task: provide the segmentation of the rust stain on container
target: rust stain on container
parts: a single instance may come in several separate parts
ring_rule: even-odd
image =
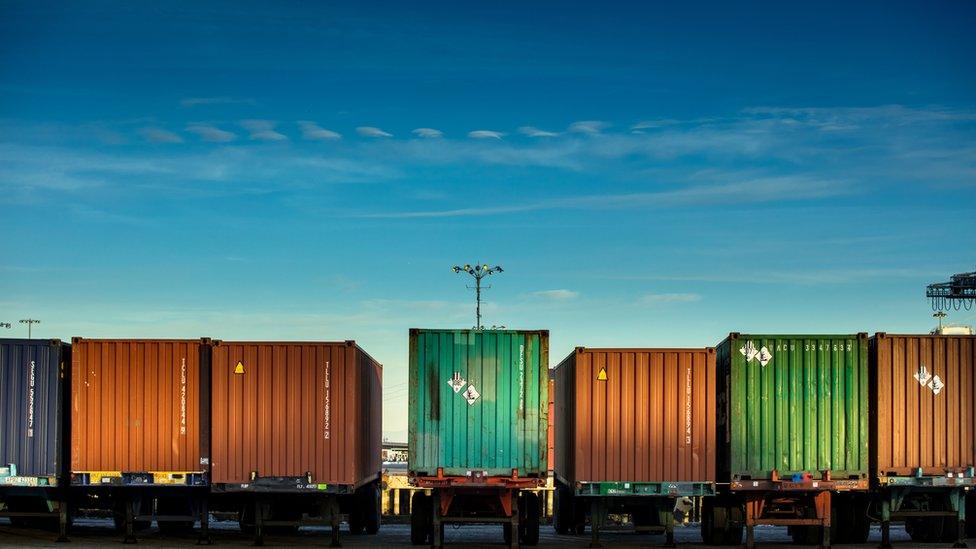
[[[378,477],[381,467],[381,396],[382,367],[353,342],[324,343],[306,342],[217,342],[213,345],[212,386],[212,435],[213,455],[211,475],[213,483],[249,483],[253,471],[260,477],[302,477],[311,472],[313,483],[358,486]]]
[[[71,471],[169,472],[204,472],[208,438],[206,414],[201,414],[202,402],[209,390],[206,367],[209,356],[208,345],[200,340],[106,340],[75,338],[72,343],[71,404]]]
[[[870,370],[873,411],[871,415],[871,469],[875,476],[912,475],[919,467],[924,475],[944,475],[948,473],[962,473],[974,464],[974,445],[976,438],[974,431],[974,371],[976,367],[976,336],[920,335],[892,335],[880,333],[871,338]]]
[[[714,349],[598,349],[578,348],[555,368],[555,417],[556,475],[568,483],[612,481],[630,482],[715,481],[716,456],[715,452],[716,372]]]

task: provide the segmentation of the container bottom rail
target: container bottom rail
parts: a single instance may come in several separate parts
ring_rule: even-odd
[[[912,477],[889,477],[880,479],[880,485],[875,495],[875,506],[881,526],[881,548],[890,548],[890,523],[894,520],[904,520],[906,530],[915,543],[953,543],[953,547],[961,548],[967,546],[964,540],[966,533],[966,493],[973,485],[972,475],[961,478],[934,476],[924,476],[920,475]]]
[[[542,514],[541,499],[536,489],[543,484],[542,479],[518,477],[514,471],[511,477],[500,477],[474,472],[467,476],[444,476],[440,471],[436,477],[413,477],[410,483],[425,491],[414,493],[411,505],[411,542],[415,545],[429,544],[436,549],[443,546],[444,528],[446,524],[502,524],[505,543],[510,547],[516,549],[523,545],[532,546],[538,544],[540,520]]]

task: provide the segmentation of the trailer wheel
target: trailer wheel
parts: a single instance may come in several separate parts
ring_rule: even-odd
[[[520,542],[531,547],[538,544],[539,538],[540,508],[538,495],[530,492],[525,494],[523,504],[524,514],[520,519]]]
[[[361,508],[358,500],[348,514],[348,530],[350,535],[362,535],[365,528],[363,518],[364,513],[365,515],[365,510]]]
[[[421,491],[413,495],[411,502],[411,526],[410,537],[412,545],[424,545],[432,541],[433,519],[432,498],[423,494]]]

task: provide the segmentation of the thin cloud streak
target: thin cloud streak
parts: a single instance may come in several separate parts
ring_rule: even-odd
[[[307,140],[318,141],[340,140],[342,136],[340,133],[324,128],[312,121],[298,121],[298,125],[302,133],[303,138]]]
[[[547,131],[531,126],[522,126],[517,130],[522,134],[531,137],[555,137],[561,135],[556,132]]]
[[[164,129],[152,127],[147,127],[139,130],[140,135],[148,142],[152,143],[163,144],[182,143],[183,141],[182,137],[170,131]]]
[[[381,129],[376,127],[366,126],[362,126],[356,128],[357,133],[362,136],[366,137],[377,138],[388,138],[393,137],[393,135]]]
[[[556,209],[596,209],[600,210],[621,209],[656,208],[689,205],[750,202],[755,203],[816,199],[849,194],[855,192],[845,182],[805,178],[769,177],[733,183],[687,187],[679,189],[652,192],[579,196],[548,199],[524,204],[443,210],[365,214],[357,217],[404,219],[484,216]]]
[[[432,128],[419,128],[412,130],[412,133],[418,137],[425,138],[439,138],[443,136],[443,132],[439,130]]]
[[[249,132],[251,140],[264,141],[287,141],[288,137],[281,133],[275,131],[276,123],[269,120],[248,119],[240,122],[241,126]]]
[[[202,139],[209,142],[229,142],[235,140],[237,136],[234,133],[220,129],[214,126],[205,124],[197,124],[187,126],[186,130],[197,135]]]
[[[492,139],[501,140],[505,134],[502,132],[491,130],[476,130],[468,132],[468,137],[475,139]]]

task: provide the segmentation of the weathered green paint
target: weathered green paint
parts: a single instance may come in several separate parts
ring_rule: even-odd
[[[470,470],[487,471],[491,475],[510,476],[514,468],[520,476],[544,476],[547,469],[548,385],[548,331],[468,330],[414,330],[410,331],[409,352],[409,471],[414,474],[433,475],[440,466],[446,475],[464,475]],[[449,383],[456,372],[466,382],[456,394]],[[481,395],[470,405],[463,395],[472,385]]]
[[[866,334],[836,335],[756,335],[732,334],[717,347],[717,365],[728,408],[720,447],[731,478],[768,479],[774,469],[782,477],[807,471],[819,479],[821,471],[829,471],[834,480],[865,477],[868,472],[868,340]],[[771,359],[763,366],[758,357],[748,360],[742,351],[750,342],[758,349],[767,348]]]

